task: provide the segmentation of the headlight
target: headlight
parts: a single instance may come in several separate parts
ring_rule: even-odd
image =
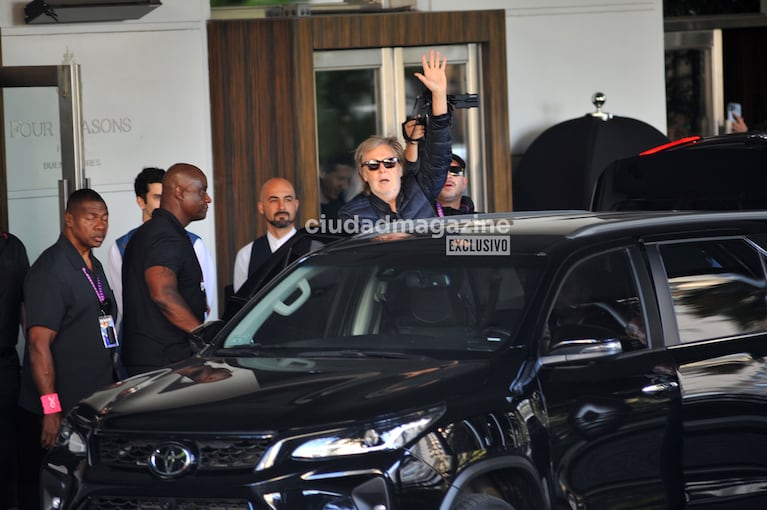
[[[85,455],[87,452],[87,443],[84,435],[73,427],[69,419],[66,418],[62,421],[57,441],[57,446],[61,447],[65,447],[72,453],[76,455]]]
[[[443,406],[379,420],[368,425],[361,425],[357,427],[339,428],[286,439],[275,444],[265,453],[256,469],[263,470],[273,466],[281,449],[293,447],[290,456],[295,459],[309,460],[351,455],[356,455],[385,450],[392,450],[404,447],[416,438],[442,416],[444,410]]]

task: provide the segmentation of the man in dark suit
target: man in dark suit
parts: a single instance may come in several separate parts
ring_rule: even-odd
[[[235,293],[257,269],[262,264],[289,239],[296,233],[295,223],[299,204],[293,185],[287,180],[282,178],[273,178],[266,181],[262,187],[258,204],[258,211],[265,217],[267,224],[267,233],[244,246],[238,252],[236,256],[233,280],[233,289]]]

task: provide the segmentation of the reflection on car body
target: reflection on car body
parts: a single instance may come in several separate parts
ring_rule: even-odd
[[[224,311],[221,315],[222,320],[227,321],[248,302],[253,295],[290,264],[307,254],[335,241],[348,238],[348,235],[341,233],[328,234],[322,233],[310,233],[305,229],[300,229],[273,254],[254,274],[250,275],[246,281],[236,293],[229,285],[225,290],[225,302]]]
[[[265,285],[225,324],[211,324],[197,333],[209,342],[194,359],[124,381],[86,399],[66,418],[58,446],[49,453],[42,474],[47,508],[156,508],[360,510],[375,509],[571,509],[762,508],[767,500],[767,384],[767,370],[766,275],[767,218],[758,213],[569,213],[484,215],[464,222],[456,235],[506,235],[511,241],[510,255],[448,255],[445,238],[424,233],[371,234],[337,242],[303,257]]]

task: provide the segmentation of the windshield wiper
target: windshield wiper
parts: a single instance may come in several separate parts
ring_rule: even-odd
[[[402,353],[403,352],[376,351],[344,349],[345,350],[302,351],[296,354],[297,356],[308,357],[330,357],[353,358],[373,358],[396,359],[430,359],[428,356]]]
[[[240,345],[233,347],[223,347],[216,350],[215,354],[222,357],[229,356],[258,356],[276,351],[279,351],[292,348],[291,347],[275,345],[266,345],[258,343],[253,344]]]

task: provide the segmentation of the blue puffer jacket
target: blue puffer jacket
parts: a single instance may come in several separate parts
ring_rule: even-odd
[[[360,193],[340,209],[339,215],[342,220],[366,220],[374,222],[378,220],[417,219],[431,218],[436,216],[434,203],[446,180],[447,172],[451,159],[452,147],[449,129],[451,113],[430,117],[424,150],[419,153],[421,160],[418,170],[414,172],[405,172],[402,178],[400,191],[397,197],[397,213],[393,212],[387,203],[372,194]]]

